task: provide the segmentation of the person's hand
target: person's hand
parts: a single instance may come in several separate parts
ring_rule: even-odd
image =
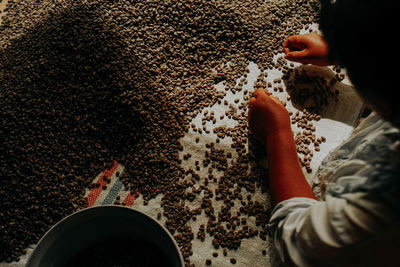
[[[284,57],[288,60],[306,64],[311,64],[319,66],[326,66],[331,65],[328,59],[329,51],[329,47],[327,43],[324,38],[320,34],[314,33],[310,33],[302,35],[295,35],[288,37],[284,44],[283,49],[286,56]]]
[[[274,132],[278,132],[282,130],[291,130],[289,113],[280,101],[274,97],[270,95],[267,91],[262,89],[258,89],[254,94],[254,97],[249,100],[249,106],[248,119],[251,132],[258,138],[262,141],[266,141],[268,135]]]

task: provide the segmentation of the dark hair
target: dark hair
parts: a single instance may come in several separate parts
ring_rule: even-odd
[[[331,59],[347,69],[349,76],[359,93],[368,100],[372,96],[382,92],[391,95],[387,102],[393,101],[393,94],[396,84],[397,76],[393,67],[394,59],[398,57],[396,35],[399,31],[397,27],[399,17],[398,10],[395,6],[396,1],[390,0],[321,0],[320,28],[329,45]]]

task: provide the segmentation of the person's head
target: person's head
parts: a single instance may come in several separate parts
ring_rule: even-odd
[[[356,89],[364,100],[369,105],[387,120],[400,127],[400,102],[395,98],[398,89],[397,78],[400,74],[396,69],[397,57],[397,27],[400,15],[395,5],[396,1],[390,0],[321,0],[321,7],[320,27],[324,37],[329,45],[331,53],[331,60],[346,68],[349,76]]]

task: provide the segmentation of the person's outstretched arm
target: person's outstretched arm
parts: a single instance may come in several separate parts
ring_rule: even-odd
[[[288,37],[284,44],[283,49],[286,59],[297,62],[307,64],[311,64],[319,66],[327,66],[332,64],[329,59],[329,47],[327,43],[323,37],[314,32],[302,35],[295,35]]]
[[[305,197],[315,199],[315,197],[310,186],[306,180],[301,168],[298,157],[295,143],[293,133],[291,129],[290,118],[288,112],[281,102],[273,97],[265,90],[259,89],[254,94],[254,98],[250,99],[249,104],[249,125],[252,132],[260,139],[266,142],[268,162],[270,191],[273,205],[275,205],[282,201],[295,197]]]

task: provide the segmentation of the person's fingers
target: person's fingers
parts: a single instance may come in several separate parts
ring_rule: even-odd
[[[309,56],[309,51],[307,49],[303,49],[305,50],[297,51],[290,52],[285,56],[288,58],[296,59],[300,59],[305,58]]]
[[[297,38],[296,35],[291,35],[293,36],[290,36],[286,39],[284,44],[283,47],[289,49],[293,46],[292,44],[297,42]]]
[[[302,50],[306,48],[303,38],[301,35],[294,35],[289,37],[288,37],[284,44],[284,52],[287,53],[293,51],[297,51]]]
[[[248,104],[251,109],[256,102],[257,102],[256,98],[252,97],[249,101]]]
[[[282,106],[283,106],[283,103],[277,98],[273,96],[270,97],[272,100],[273,101],[278,104]]]
[[[249,123],[250,128],[251,130],[251,126],[252,126],[250,122],[252,121],[252,115],[251,115],[255,104],[257,101],[254,97],[250,99],[248,103],[249,107],[248,112],[248,117],[247,119]]]
[[[255,98],[266,96],[269,95],[265,92],[267,91],[263,89],[257,89],[254,93]]]
[[[286,55],[289,51],[290,53],[289,43],[289,39],[290,37],[286,39],[283,46],[283,50]]]
[[[287,60],[296,62],[304,64],[315,64],[315,63],[312,59],[312,58],[307,57],[303,58],[299,58],[285,57],[286,60],[287,58]]]

